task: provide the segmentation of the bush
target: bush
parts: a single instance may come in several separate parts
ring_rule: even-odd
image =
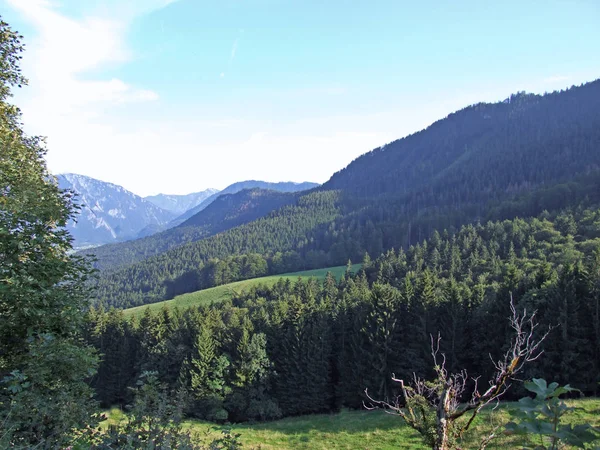
[[[538,435],[541,443],[532,448],[539,450],[555,450],[563,448],[567,445],[577,448],[588,448],[587,444],[592,443],[598,436],[599,430],[587,424],[574,426],[560,423],[564,416],[574,411],[576,407],[569,407],[566,403],[559,399],[560,395],[578,391],[568,385],[560,386],[555,382],[548,385],[544,379],[535,379],[524,383],[524,387],[536,397],[525,397],[519,400],[517,410],[512,413],[520,421],[507,423],[506,428],[508,434]]]

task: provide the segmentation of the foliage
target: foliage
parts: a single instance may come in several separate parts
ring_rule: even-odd
[[[365,391],[370,403],[366,408],[371,409],[382,407],[401,417],[404,421],[422,435],[424,442],[436,450],[460,449],[459,442],[470,427],[482,409],[491,402],[497,402],[504,396],[512,381],[523,370],[525,365],[534,361],[541,355],[540,345],[548,335],[548,331],[537,339],[535,312],[529,316],[525,310],[521,316],[515,310],[511,299],[511,315],[510,324],[514,334],[511,340],[510,345],[503,358],[494,363],[495,372],[489,383],[489,387],[482,393],[479,389],[479,379],[475,377],[473,388],[469,387],[469,378],[465,368],[456,373],[449,373],[446,367],[446,356],[440,353],[441,336],[438,336],[437,345],[431,337],[432,356],[434,363],[435,378],[431,382],[414,376],[414,381],[409,387],[400,379],[392,378],[400,384],[401,394],[392,404],[387,400],[375,400]],[[484,449],[496,435],[495,429],[482,439],[479,449]],[[458,419],[467,418],[466,422],[460,424]]]
[[[154,372],[144,372],[138,381],[133,405],[124,419],[115,424],[109,425],[107,430],[92,430],[84,435],[78,444],[79,448],[91,448],[100,450],[116,448],[128,450],[138,449],[157,450],[177,449],[182,450],[235,450],[241,448],[238,434],[234,434],[227,430],[223,430],[222,436],[205,445],[201,444],[199,435],[183,428],[182,419],[184,400],[182,392],[174,393],[168,391],[165,386],[161,386]]]
[[[228,415],[223,406],[224,397],[230,392],[230,388],[226,385],[224,374],[231,363],[225,354],[217,355],[216,346],[212,331],[206,324],[201,329],[196,339],[194,350],[190,359],[190,368],[188,374],[190,379],[189,390],[193,397],[194,407],[190,410],[194,416],[216,421],[226,421]]]
[[[29,339],[29,356],[21,368],[11,372],[3,381],[10,396],[6,406],[8,410],[4,425],[8,432],[6,437],[12,448],[27,448],[34,443],[41,448],[52,448],[57,445],[65,445],[71,441],[73,428],[84,428],[94,421],[96,405],[88,385],[83,381],[92,374],[97,360],[88,350],[63,339],[58,339],[51,334],[45,334]]]
[[[344,407],[361,408],[366,386],[375,398],[394,398],[400,391],[389,375],[409,381],[415,375],[428,380],[436,377],[427,338],[439,333],[446,338],[439,343],[450,374],[466,369],[471,377],[492,378],[495,369],[479,356],[491,354],[498,361],[510,346],[511,330],[509,325],[511,292],[516,309],[537,310],[540,329],[555,327],[544,342],[544,357],[525,368],[524,377],[550,376],[593,395],[598,390],[600,378],[600,344],[596,331],[600,326],[597,306],[600,301],[600,208],[577,208],[556,214],[544,213],[537,218],[496,221],[466,226],[455,232],[443,231],[405,250],[390,251],[368,261],[356,275],[349,272],[339,278],[280,280],[270,286],[255,286],[232,293],[230,298],[213,304],[143,312],[142,316],[126,317],[123,313],[97,310],[90,314],[89,341],[106,357],[92,383],[104,405],[127,404],[127,390],[143,370],[157,370],[165,383],[175,390],[183,382],[190,387],[190,360],[198,357],[196,343],[205,326],[210,330],[215,358],[224,357],[228,363],[220,372],[218,409],[227,411],[227,420],[234,422],[340,410]],[[557,218],[572,213],[578,235],[563,234],[554,227]],[[508,399],[522,396],[517,389],[508,393]],[[206,409],[198,409],[196,415],[206,414]],[[265,335],[264,345],[257,335]],[[265,400],[254,409],[257,400]]]
[[[91,388],[84,382],[95,370],[97,359],[93,350],[81,341],[80,330],[83,323],[83,311],[88,293],[86,284],[91,271],[85,260],[71,255],[71,238],[63,227],[76,212],[71,193],[60,191],[47,169],[44,159],[45,150],[42,138],[25,136],[20,121],[20,111],[8,102],[12,86],[26,84],[18,66],[22,49],[21,37],[0,20],[0,317],[0,439],[12,448],[54,448],[68,441],[73,428],[95,423]]]
[[[555,382],[548,385],[545,379],[535,378],[531,381],[525,382],[524,387],[536,396],[532,398],[528,396],[519,400],[517,409],[511,413],[519,422],[510,421],[506,426],[507,433],[539,436],[539,444],[529,448],[556,450],[569,446],[577,448],[589,448],[588,445],[598,438],[599,429],[593,427],[589,424],[573,425],[564,423],[564,416],[574,411],[575,407],[569,406],[563,401],[558,398],[562,395],[578,391],[568,385],[560,386]]]

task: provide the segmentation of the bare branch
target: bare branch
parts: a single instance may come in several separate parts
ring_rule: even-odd
[[[479,377],[469,379],[466,369],[449,376],[446,366],[446,355],[440,351],[441,337],[438,333],[437,340],[431,335],[431,352],[436,378],[434,383],[429,383],[413,374],[412,386],[406,386],[403,380],[392,377],[393,381],[399,382],[402,394],[402,407],[400,396],[396,398],[394,404],[375,400],[365,391],[366,396],[372,403],[367,409],[382,407],[394,414],[401,416],[407,424],[421,433],[427,439],[431,439],[436,449],[449,449],[450,434],[458,439],[467,431],[482,408],[493,402],[498,404],[499,400],[506,392],[527,363],[534,361],[542,354],[541,345],[548,335],[552,328],[548,329],[541,337],[537,337],[536,313],[528,315],[526,308],[521,316],[516,311],[511,294],[510,303],[511,316],[509,320],[514,333],[509,348],[500,360],[492,362],[496,371],[489,383],[488,389],[481,394],[479,390]],[[482,440],[479,448],[483,450],[496,435],[497,426]],[[432,436],[431,424],[426,423],[434,412],[436,416],[436,436]],[[461,405],[460,400],[465,397],[469,382],[473,381],[468,403]],[[468,413],[469,417],[464,425],[457,427],[455,421]]]
[[[514,379],[517,374],[521,372],[525,364],[536,360],[543,353],[540,349],[541,344],[546,338],[551,330],[547,330],[540,338],[536,339],[534,335],[538,325],[535,319],[536,313],[528,315],[525,308],[521,316],[516,311],[511,294],[510,303],[511,315],[510,324],[514,331],[514,336],[509,347],[502,360],[494,362],[496,373],[487,390],[481,395],[475,390],[471,399],[465,406],[451,415],[454,420],[471,411],[475,411],[462,432],[467,430],[475,416],[484,406],[502,396],[510,386],[510,380]]]

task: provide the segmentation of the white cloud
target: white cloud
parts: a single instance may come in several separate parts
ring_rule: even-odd
[[[58,10],[59,5],[45,0],[6,0],[9,5],[26,19],[33,27],[35,35],[26,37],[27,50],[24,55],[23,70],[30,82],[28,87],[16,93],[16,100],[23,111],[23,118],[26,128],[30,133],[48,136],[48,166],[54,173],[71,171],[97,176],[102,179],[111,178],[106,175],[114,161],[101,159],[112,151],[117,161],[124,153],[125,146],[148,140],[148,135],[143,129],[133,128],[126,133],[119,129],[124,126],[112,114],[123,106],[156,101],[160,97],[154,91],[133,85],[119,78],[94,76],[95,71],[130,61],[132,56],[126,45],[125,37],[129,23],[139,12],[165,6],[173,0],[114,1],[115,10],[111,12],[110,0],[104,5],[109,7],[95,15],[82,14],[80,18],[68,17]],[[127,11],[121,10],[127,3]]]
[[[52,109],[54,113],[85,114],[85,108],[92,104],[99,103],[118,104],[126,102],[157,100],[157,94],[148,90],[138,89],[119,79],[97,80],[87,78],[92,71],[107,65],[126,62],[131,56],[124,43],[124,38],[127,24],[114,19],[107,19],[96,17],[88,17],[81,20],[72,19],[58,13],[49,2],[41,0],[7,0],[10,5],[25,16],[35,27],[37,34],[32,40],[24,59],[24,71],[31,81],[27,99],[24,108],[25,112]]]

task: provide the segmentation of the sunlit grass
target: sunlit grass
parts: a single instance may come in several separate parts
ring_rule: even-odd
[[[145,305],[124,310],[125,315],[130,316],[143,314],[148,307],[152,312],[156,312],[166,306],[173,308],[177,307],[183,309],[204,304],[208,304],[229,299],[236,295],[248,290],[253,286],[260,285],[270,287],[274,285],[281,279],[288,279],[293,282],[300,278],[315,278],[319,280],[324,280],[328,272],[331,272],[338,280],[346,270],[346,266],[336,266],[327,268],[282,274],[245,280],[194,292],[180,295],[171,300]],[[354,264],[353,269],[354,273],[360,269],[361,264]]]
[[[231,428],[234,433],[239,433],[241,441],[246,449],[259,448],[266,450],[309,449],[324,450],[360,449],[365,450],[427,449],[422,443],[419,434],[404,424],[400,418],[381,411],[351,411],[345,410],[337,414],[312,415],[290,418],[264,423],[217,426],[208,422],[192,421],[185,423],[188,427],[209,439],[217,437],[221,429]],[[481,438],[489,433],[495,426],[501,426],[496,432],[497,436],[487,448],[492,449],[511,449],[520,448],[528,443],[533,444],[533,438],[526,440],[520,437],[503,434],[503,425],[510,420],[509,410],[514,405],[510,403],[506,403],[493,410],[489,409],[482,411],[461,443],[464,449],[478,448]],[[564,423],[581,424],[587,423],[600,427],[600,399],[586,399],[566,402],[581,409],[568,415]]]

